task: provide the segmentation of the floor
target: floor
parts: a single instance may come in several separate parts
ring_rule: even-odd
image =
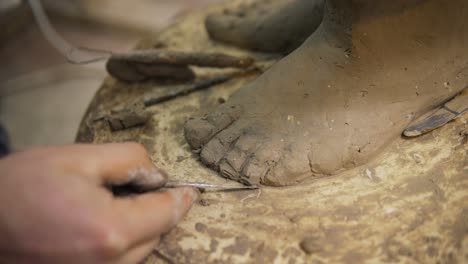
[[[5,126],[10,138],[11,145],[13,150],[20,150],[39,145],[62,144],[73,143],[79,123],[90,101],[106,75],[103,62],[84,66],[70,65],[55,51],[43,37],[35,24],[31,22],[6,42],[0,46],[0,56],[4,65],[0,70],[0,122]],[[138,0],[141,4],[139,8],[131,12],[131,16],[125,17],[124,6],[129,1],[100,1],[101,5],[95,5],[89,4],[97,1],[75,0],[74,4],[79,3],[86,8],[86,19],[52,18],[53,25],[64,38],[76,45],[122,51],[130,49],[141,36],[141,32],[146,32],[150,29],[156,30],[170,23],[171,19],[184,11],[216,0],[207,0],[187,1],[181,0],[161,1]],[[56,12],[62,12],[68,17],[76,17],[76,15],[68,15],[63,7],[54,7]],[[109,22],[105,27],[103,21],[99,21],[98,17],[103,17]],[[149,17],[146,21],[137,17]],[[146,4],[148,8],[142,8]]]

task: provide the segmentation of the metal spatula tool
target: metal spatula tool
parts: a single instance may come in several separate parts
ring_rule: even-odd
[[[411,125],[403,132],[404,136],[409,137],[414,137],[422,135],[427,133],[444,125],[460,116],[468,110],[468,88],[466,88],[452,99],[446,103],[434,113],[428,117]]]

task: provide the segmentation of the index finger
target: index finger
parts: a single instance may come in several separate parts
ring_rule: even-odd
[[[148,153],[142,145],[135,143],[110,143],[112,144],[91,145],[87,144],[73,145],[62,149],[62,158],[59,158],[63,168],[74,171],[79,170],[81,174],[87,176],[94,181],[105,184],[114,185],[119,185],[126,184],[131,182],[137,185],[146,186],[158,186],[164,184],[167,177],[165,172],[155,167],[150,158]]]

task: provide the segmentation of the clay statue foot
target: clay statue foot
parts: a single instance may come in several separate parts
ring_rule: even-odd
[[[212,14],[207,17],[205,22],[206,28],[211,38],[225,43],[248,49],[266,52],[279,52],[286,53],[292,51],[303,43],[316,29],[322,21],[323,13],[323,0],[260,0],[248,5],[240,6],[233,10],[228,9],[221,13]]]
[[[329,175],[364,164],[379,153],[388,144],[400,136],[405,127],[417,116],[438,105],[464,88],[468,83],[468,19],[468,1],[462,0],[447,1],[443,0],[412,1],[360,0],[353,1],[331,0],[326,3],[326,12],[324,21],[316,32],[299,48],[279,62],[255,81],[240,90],[226,103],[201,118],[189,120],[185,128],[186,139],[192,148],[200,151],[201,162],[220,172],[222,176],[248,184],[288,185],[297,183],[307,178]]]

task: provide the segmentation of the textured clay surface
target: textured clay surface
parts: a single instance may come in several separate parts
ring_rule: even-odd
[[[396,136],[384,151],[369,163],[334,176],[318,178],[309,177],[299,185],[287,187],[263,187],[257,191],[218,193],[203,193],[200,205],[195,205],[185,220],[163,238],[161,244],[144,263],[374,263],[378,262],[431,263],[468,263],[468,205],[467,122],[467,114],[457,120],[424,136],[409,140]],[[198,155],[192,153],[184,138],[184,123],[197,112],[207,112],[255,78],[247,77],[236,79],[215,88],[150,107],[153,118],[144,126],[112,133],[106,125],[87,126],[85,121],[119,105],[129,105],[146,96],[167,93],[178,87],[148,83],[134,85],[124,84],[111,78],[106,80],[94,99],[83,122],[77,140],[83,142],[106,142],[137,141],[145,145],[157,166],[166,170],[170,179],[223,183],[227,182],[198,161]],[[206,34],[203,23],[206,14],[222,10],[224,6],[215,6],[210,9],[190,14],[157,35],[144,40],[137,48],[150,48],[162,42],[184,50],[224,52],[235,55],[248,55],[266,64],[271,57],[213,43]],[[383,102],[362,119],[373,119],[374,112],[386,106]],[[218,75],[219,71],[195,69],[202,75]],[[418,67],[428,66],[423,64],[415,68],[407,67],[408,71],[419,72]],[[362,90],[361,95],[372,96],[373,91]],[[410,87],[416,96],[417,90],[415,85]],[[449,88],[454,92],[455,80]],[[245,1],[230,1],[230,5]],[[329,124],[335,118],[328,116]],[[440,57],[427,54],[431,59]],[[440,76],[446,73],[440,68]],[[431,78],[432,71],[426,74]],[[315,98],[311,93],[308,98]]]

